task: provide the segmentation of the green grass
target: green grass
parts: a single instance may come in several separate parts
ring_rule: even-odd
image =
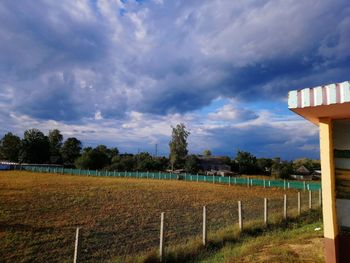
[[[271,223],[267,226],[257,221],[252,221],[246,224],[242,233],[236,226],[209,233],[207,246],[203,246],[199,237],[193,239],[184,244],[168,247],[166,249],[165,262],[201,262],[205,263],[218,262],[324,262],[322,237],[323,233],[321,214],[321,210],[314,210],[309,212],[305,212],[299,217],[292,217],[287,222],[277,217],[271,219]],[[159,258],[156,251],[152,251],[147,254],[136,257],[118,258],[110,262],[159,262]],[[316,232],[316,228],[322,228]]]
[[[156,249],[159,243],[159,212],[166,212],[166,252],[167,262],[191,262],[207,259],[211,257],[229,244],[237,244],[246,238],[260,236],[284,225],[279,219],[267,229],[261,224],[263,207],[263,197],[269,198],[270,214],[276,213],[281,217],[282,199],[284,193],[288,194],[291,214],[296,205],[296,191],[270,188],[266,189],[259,187],[231,186],[216,184],[178,181],[60,175],[12,171],[0,173],[0,262],[71,262],[73,257],[75,230],[77,226],[82,227],[82,262],[132,262],[136,261],[145,262],[158,261]],[[209,244],[205,248],[201,245],[200,238],[194,236],[201,233],[202,206],[207,205],[208,229],[214,231],[209,233]],[[258,222],[245,223],[245,233],[240,233],[237,228],[237,200],[242,200],[245,220],[259,219]],[[301,201],[307,202],[306,196]]]

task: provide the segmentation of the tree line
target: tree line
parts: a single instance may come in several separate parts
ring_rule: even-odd
[[[181,123],[172,128],[172,135],[169,144],[170,153],[168,158],[166,156],[156,157],[147,152],[143,152],[136,154],[125,153],[121,155],[117,147],[108,148],[106,145],[99,145],[95,148],[91,147],[87,147],[83,148],[80,140],[74,137],[70,137],[64,140],[63,136],[58,129],[50,130],[47,135],[35,128],[26,130],[23,135],[22,139],[18,136],[10,132],[5,134],[0,141],[0,160],[6,160],[12,162],[35,164],[52,164],[75,168],[96,170],[101,169],[121,171],[163,171],[169,169],[173,170],[180,169],[189,173],[193,173],[204,172],[199,165],[199,155],[188,154],[188,146],[187,139],[190,134],[185,125]],[[279,158],[258,158],[248,152],[242,151],[238,151],[235,157],[221,156],[221,161],[230,167],[231,171],[243,174],[251,174],[272,175],[279,178],[287,178],[301,166],[305,166],[309,171],[320,170],[319,160],[301,159],[293,161],[284,161]],[[211,157],[211,150],[205,150],[202,156]]]

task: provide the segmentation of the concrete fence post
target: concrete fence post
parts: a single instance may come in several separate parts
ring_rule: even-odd
[[[284,191],[286,188],[286,180],[284,180]]]
[[[263,181],[263,188],[266,188],[266,182],[264,178]]]
[[[234,177],[234,184],[237,184],[237,179],[238,178]]]
[[[164,212],[162,212],[161,215],[160,233],[160,241],[159,254],[160,262],[163,262],[164,250]]]
[[[241,201],[238,201],[238,218],[239,228],[242,232],[243,228],[243,218],[242,209],[242,205]]]
[[[80,235],[80,229],[81,228],[77,227],[76,232],[75,242],[74,259],[73,263],[79,263],[80,261],[80,253],[81,243],[79,239]]]
[[[247,178],[247,187],[251,186],[250,185],[250,180],[251,179]]]
[[[285,221],[287,218],[287,196],[288,195],[284,194],[284,202],[283,217]]]
[[[213,183],[215,183],[215,177],[213,173]]]
[[[310,211],[312,208],[312,192],[313,191],[309,190],[309,207]]]
[[[297,195],[298,201],[297,199],[298,213],[299,217],[301,214],[301,194],[302,193],[298,192],[298,197]]]
[[[287,188],[290,189],[290,182],[287,183]]]
[[[266,198],[264,198],[264,222],[266,226],[268,223],[268,199]]]
[[[207,243],[207,221],[206,206],[203,206],[203,225],[202,240],[204,247]]]
[[[303,185],[303,190],[306,191],[306,182],[304,180]]]
[[[270,180],[268,181],[269,187],[271,187],[271,181]]]
[[[196,181],[199,182],[199,176],[197,172],[197,176]]]

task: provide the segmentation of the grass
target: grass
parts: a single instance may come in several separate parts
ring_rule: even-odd
[[[203,248],[195,237],[201,230],[201,207],[206,204],[208,211],[208,228],[212,231],[209,236],[211,242],[209,248],[216,252],[223,247],[236,232],[232,226],[236,221],[237,200],[243,201],[246,219],[258,218],[261,222],[262,198],[267,196],[271,201],[271,210],[280,212],[282,194],[286,193],[290,196],[294,196],[296,192],[292,190],[252,188],[203,183],[176,181],[77,176],[12,171],[0,173],[0,262],[72,262],[75,228],[78,226],[82,227],[82,258],[84,262],[108,261],[117,262],[134,261],[137,255],[147,255],[138,257],[142,261],[152,261],[156,256],[154,248],[158,245],[160,212],[166,212],[166,238],[168,261],[197,259]],[[176,245],[186,243],[186,248]],[[192,251],[189,255],[182,251]],[[205,257],[212,256],[204,252]]]

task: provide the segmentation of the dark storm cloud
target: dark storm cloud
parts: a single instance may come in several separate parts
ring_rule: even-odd
[[[74,2],[70,1],[51,2],[43,1],[3,1],[0,5],[0,57],[2,62],[0,68],[1,82],[17,92],[27,94],[21,98],[17,98],[12,110],[28,114],[34,117],[61,120],[78,120],[83,117],[92,117],[98,110],[106,118],[120,118],[127,111],[134,110],[159,114],[182,113],[201,108],[220,96],[238,98],[242,100],[259,100],[280,99],[291,89],[345,80],[349,69],[350,56],[349,7],[347,1],[266,1],[253,2],[215,1],[188,2],[184,1],[165,1],[163,5],[156,1],[137,2],[87,1]],[[71,75],[72,81],[64,83],[46,82],[42,78],[62,73]],[[38,90],[51,92],[44,97],[36,95]]]

